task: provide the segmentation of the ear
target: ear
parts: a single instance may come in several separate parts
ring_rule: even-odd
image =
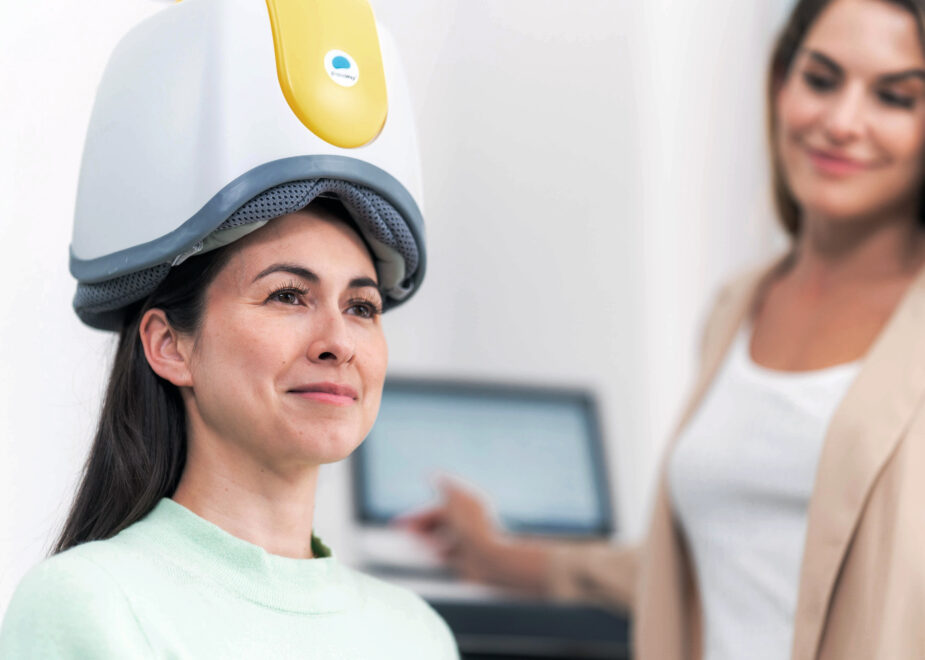
[[[157,375],[178,387],[192,387],[192,376],[189,366],[190,349],[191,342],[182,336],[173,329],[163,311],[155,308],[147,311],[142,318],[139,330],[140,337],[146,358],[151,368]]]

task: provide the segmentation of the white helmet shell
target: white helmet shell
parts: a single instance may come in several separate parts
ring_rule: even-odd
[[[201,250],[215,231],[251,199],[284,183],[325,181],[347,184],[374,209],[386,209],[386,222],[361,222],[351,204],[345,204],[373,251],[387,307],[405,300],[419,285],[426,267],[419,162],[410,97],[393,41],[374,20],[365,0],[184,0],[159,12],[130,31],[116,47],[99,88],[88,131],[79,182],[70,260],[71,271],[81,285],[95,287],[152,268],[163,268]],[[377,66],[384,74],[384,99],[381,122],[360,146],[343,146],[295,112],[280,58],[295,56],[281,51],[279,22],[287,19],[285,13],[272,15],[267,5],[327,5],[326,21],[337,19],[338,6],[352,6],[343,19],[353,19],[366,8],[372,28],[365,51],[382,56],[379,62],[361,52],[351,56],[349,43],[337,48],[336,28],[317,31],[334,35],[332,43],[315,43],[302,54],[317,79],[309,94],[334,94],[334,122],[345,104],[368,104],[357,88],[375,78]],[[96,295],[90,304],[74,302],[79,316],[90,325],[110,329],[118,327],[121,309],[136,301]],[[337,65],[360,76],[352,88],[333,78]],[[337,186],[320,186],[323,193],[338,190]]]

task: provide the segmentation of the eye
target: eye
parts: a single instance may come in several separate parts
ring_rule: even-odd
[[[883,103],[890,106],[906,109],[912,109],[915,105],[915,98],[907,95],[900,94],[888,89],[878,91],[878,96]]]
[[[290,305],[295,305],[299,303],[298,297],[296,293],[291,291],[280,291],[273,295],[274,300]]]
[[[382,313],[381,307],[376,303],[370,300],[359,299],[349,301],[346,310],[348,314],[371,320]]]
[[[267,302],[277,302],[286,305],[294,306],[302,303],[302,299],[307,293],[306,289],[293,283],[291,283],[274,290],[267,295]]]
[[[836,78],[828,75],[808,71],[803,73],[803,78],[806,84],[812,89],[818,92],[824,92],[829,91],[835,88],[837,84]]]

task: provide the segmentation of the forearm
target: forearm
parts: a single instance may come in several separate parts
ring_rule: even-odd
[[[510,537],[503,537],[492,542],[485,550],[484,574],[476,577],[487,583],[534,595],[543,595],[546,590],[552,547],[550,543],[532,540],[527,540]]]
[[[478,562],[481,568],[480,573],[468,576],[485,583],[555,600],[585,602],[623,609],[631,609],[635,595],[639,547],[597,542],[590,543],[520,539],[502,536],[483,548],[483,559]]]
[[[600,542],[584,543],[561,543],[549,548],[545,592],[552,599],[566,601],[580,601],[594,603],[608,607],[629,610],[633,608],[637,587],[641,546]]]

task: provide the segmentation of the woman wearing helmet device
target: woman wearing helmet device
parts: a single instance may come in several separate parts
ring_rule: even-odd
[[[90,457],[54,556],[34,568],[19,585],[0,629],[0,658],[117,658],[457,658],[456,646],[446,625],[418,596],[340,565],[312,531],[319,466],[346,458],[368,434],[378,410],[388,360],[381,312],[408,299],[423,278],[425,256],[412,126],[394,50],[364,1],[183,0],[137,26],[117,47],[98,92],[84,153],[70,263],[79,284],[73,306],[84,323],[120,333],[115,359]]]

